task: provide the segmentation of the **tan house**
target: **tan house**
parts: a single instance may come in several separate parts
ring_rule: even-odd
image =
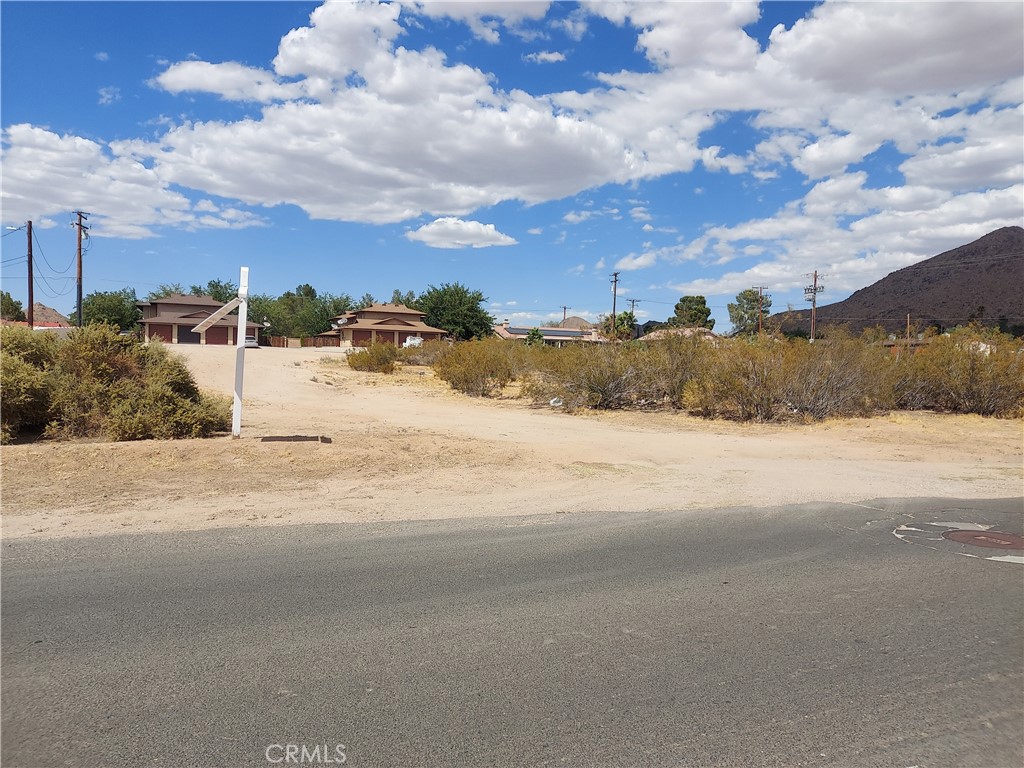
[[[199,344],[236,345],[237,315],[229,315],[218,320],[210,327],[200,333],[195,333],[191,330],[200,322],[222,307],[222,303],[209,296],[199,296],[175,294],[162,298],[136,302],[142,313],[139,323],[144,327],[144,338],[147,342],[156,339],[172,344]],[[247,321],[245,334],[255,336],[258,325]]]
[[[582,329],[567,327],[556,327],[542,326],[534,328],[527,326],[513,326],[506,320],[502,324],[494,326],[494,335],[500,339],[525,341],[533,330],[539,331],[546,345],[560,347],[567,343],[575,342],[580,343],[603,343],[607,341],[594,328]]]
[[[366,308],[357,310],[332,318],[334,329],[319,336],[338,336],[342,346],[368,346],[374,343],[389,343],[400,347],[410,338],[420,338],[425,341],[438,340],[448,335],[445,330],[426,325],[424,321],[425,313],[412,309],[400,304],[374,304]]]

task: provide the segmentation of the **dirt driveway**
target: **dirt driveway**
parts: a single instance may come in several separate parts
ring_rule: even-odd
[[[739,425],[705,421],[677,414],[567,414],[513,400],[482,401],[452,393],[426,369],[407,369],[394,376],[356,373],[343,363],[338,351],[263,348],[246,353],[245,405],[242,440],[221,437],[198,441],[15,445],[1,448],[3,536],[76,536],[128,531],[182,530],[230,526],[514,515],[540,513],[661,510],[917,496],[982,498],[1022,495],[1022,422],[919,413],[803,426]],[[233,382],[234,348],[179,347],[203,387],[229,393]]]

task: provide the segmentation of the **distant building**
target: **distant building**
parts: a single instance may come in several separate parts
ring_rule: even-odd
[[[174,294],[163,298],[136,302],[143,315],[139,322],[144,327],[144,338],[146,342],[158,339],[169,344],[236,345],[238,317],[230,315],[221,318],[203,332],[196,333],[191,330],[198,324],[224,305],[210,296],[199,296]],[[258,327],[256,323],[246,322],[246,334],[255,336]]]
[[[374,304],[363,309],[357,310],[332,318],[334,329],[318,335],[322,337],[338,337],[341,346],[367,346],[374,343],[388,343],[398,346],[403,346],[408,338],[420,338],[426,341],[439,340],[448,335],[447,331],[429,326],[424,321],[426,313],[409,308],[401,304]]]
[[[536,327],[526,326],[512,326],[507,321],[494,327],[494,335],[501,339],[525,341],[532,330],[540,331],[545,344],[559,347],[568,342],[601,343],[607,341],[594,329],[585,330],[572,328],[545,326]]]

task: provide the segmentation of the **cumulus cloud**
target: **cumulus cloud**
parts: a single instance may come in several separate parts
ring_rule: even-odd
[[[566,60],[565,54],[558,52],[544,51],[542,52],[536,52],[524,55],[522,60],[532,63],[539,63],[537,64],[562,62]]]
[[[1024,45],[1024,8],[1018,3],[987,3],[982,13],[969,3],[824,3],[787,29],[777,27],[764,51],[745,30],[760,17],[757,3],[585,3],[545,29],[580,40],[598,15],[630,32],[649,67],[594,73],[593,87],[552,93],[508,87],[491,73],[458,61],[459,52],[408,43],[405,28],[431,18],[463,22],[479,39],[496,43],[504,33],[521,34],[546,18],[549,2],[326,3],[312,12],[308,24],[283,35],[275,59],[258,66],[191,59],[168,64],[152,83],[169,94],[210,93],[227,100],[263,105],[257,117],[182,121],[162,127],[154,139],[103,143],[28,126],[11,126],[4,134],[4,213],[15,220],[99,204],[82,193],[91,189],[113,215],[104,225],[145,237],[162,226],[259,225],[239,204],[235,214],[192,207],[186,194],[256,206],[296,205],[315,219],[384,223],[430,216],[437,221],[409,234],[429,236],[438,221],[488,227],[466,218],[480,208],[514,200],[529,204],[560,200],[609,184],[631,184],[696,167],[747,175],[759,185],[795,171],[807,183],[776,214],[725,227],[713,225],[685,245],[622,258],[620,269],[639,269],[665,259],[711,263],[763,248],[764,270],[788,275],[831,253],[851,253],[876,270],[961,243],[984,228],[1021,221],[1019,186],[1024,170],[1019,140],[1022,133],[1020,51]],[[709,130],[735,112],[751,113],[747,123],[757,138],[741,150],[705,140]],[[859,165],[882,148],[898,153],[893,176],[878,187]],[[448,224],[467,246],[502,233],[462,232]],[[573,224],[617,210],[567,212],[563,220]],[[642,203],[631,203],[630,217],[656,231]],[[851,275],[858,267],[845,260],[839,266]],[[734,285],[752,277],[739,272]]]
[[[631,254],[618,260],[615,265],[615,270],[628,271],[638,270],[652,266],[657,262],[657,254],[652,251],[647,251],[641,254]]]
[[[406,239],[421,242],[433,248],[450,249],[471,247],[478,248],[515,245],[517,241],[513,238],[498,231],[493,224],[485,224],[475,221],[465,221],[452,217],[444,217],[427,224],[416,230],[406,232]]]
[[[104,62],[109,61],[109,54],[104,51],[99,51],[94,54],[94,58],[98,61]]]

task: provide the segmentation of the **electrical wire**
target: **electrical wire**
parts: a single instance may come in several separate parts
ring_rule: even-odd
[[[48,260],[42,247],[35,230],[33,230],[33,239],[40,254],[46,264],[55,275],[60,274],[64,274],[68,272],[75,261],[75,255],[72,256],[67,267],[62,270],[56,270]]]

